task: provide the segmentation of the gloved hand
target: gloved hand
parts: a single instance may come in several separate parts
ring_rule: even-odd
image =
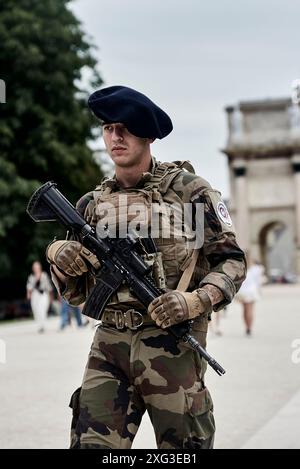
[[[153,300],[148,307],[148,312],[157,325],[163,328],[166,328],[170,326],[196,317],[207,312],[211,312],[212,308],[210,297],[204,289],[199,289],[192,292],[181,292],[177,290],[170,291]]]
[[[88,265],[87,261],[96,269],[100,269],[100,263],[96,256],[83,246],[80,242],[64,240],[58,240],[60,241],[55,241],[48,246],[46,252],[46,256],[49,263],[54,264],[65,274],[74,277],[79,276],[88,271],[90,266]]]

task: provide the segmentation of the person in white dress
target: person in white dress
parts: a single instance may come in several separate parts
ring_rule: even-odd
[[[53,288],[51,283],[49,277],[46,272],[43,272],[40,262],[35,261],[32,266],[32,274],[29,275],[27,282],[27,298],[30,302],[34,318],[37,324],[38,332],[41,333],[45,331],[45,325],[48,311],[50,303],[52,296]]]
[[[247,255],[247,260],[248,266],[246,278],[242,284],[240,289],[235,298],[243,305],[243,318],[245,325],[246,331],[246,335],[251,335],[252,331],[253,324],[254,318],[254,308],[255,302],[260,299],[260,294],[261,286],[263,282],[263,276],[264,268],[261,264],[252,261],[249,255]]]

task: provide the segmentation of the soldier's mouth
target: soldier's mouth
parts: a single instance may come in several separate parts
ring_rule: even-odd
[[[122,151],[127,149],[124,147],[114,147],[113,146],[112,151]]]

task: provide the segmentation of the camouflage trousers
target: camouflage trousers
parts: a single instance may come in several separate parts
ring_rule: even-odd
[[[174,338],[167,332],[155,327],[146,327],[142,329],[121,331],[111,327],[101,325],[97,328],[85,372],[82,386],[72,396],[70,405],[73,410],[71,437],[71,448],[130,449],[143,415],[147,409],[154,429],[158,448],[167,449],[181,448],[188,449],[212,449],[215,430],[212,401],[203,380],[204,370],[203,360],[192,350],[184,344],[177,344]]]

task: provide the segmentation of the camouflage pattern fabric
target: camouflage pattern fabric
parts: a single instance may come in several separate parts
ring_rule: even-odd
[[[203,380],[204,371],[199,355],[182,344],[177,344],[174,338],[165,332],[155,327],[149,327],[136,331],[119,331],[111,327],[99,326],[96,332],[87,364],[82,387],[75,391],[70,404],[73,409],[71,448],[100,448],[119,449],[130,448],[144,413],[147,409],[154,428],[158,448],[169,449],[175,448],[194,449],[212,448],[215,429],[212,400]]]
[[[195,205],[199,203],[204,204],[204,243],[200,251],[195,269],[188,291],[191,291],[206,284],[212,284],[222,291],[224,298],[220,303],[214,305],[214,310],[218,311],[230,303],[244,280],[246,271],[246,263],[244,253],[239,247],[236,241],[234,228],[227,218],[220,218],[220,211],[218,207],[223,203],[219,192],[212,189],[209,183],[204,179],[181,169],[176,175],[164,193],[164,183],[161,184],[163,202],[170,204],[182,204],[191,202]],[[188,266],[191,255],[182,239],[173,238],[169,239],[154,239],[161,253],[166,277],[167,287],[175,290],[184,269]],[[94,227],[98,221],[97,212],[97,206],[95,200],[99,198],[99,192],[107,195],[120,191],[117,181],[113,178],[105,181],[93,191],[86,194],[78,202],[76,206],[88,222]],[[88,273],[76,279],[70,277],[66,286],[60,285],[59,280],[52,275],[53,281],[66,300],[74,305],[83,303],[94,285],[94,277]],[[152,173],[148,172],[143,174],[136,188],[143,190],[148,187],[150,191],[153,184],[155,169],[159,165],[153,157],[153,166]],[[117,305],[121,302],[125,305],[125,289],[122,285],[119,298],[114,298],[112,302]],[[135,306],[132,297],[128,294],[128,304]]]
[[[184,448],[189,449],[212,448],[215,428],[214,424],[212,400],[204,382],[206,363],[185,344],[176,344],[175,339],[166,332],[153,326],[132,331],[127,329],[120,331],[111,326],[102,325],[96,331],[82,385],[72,396],[71,403],[73,412],[71,448],[130,448],[144,412],[148,411],[155,431],[158,448]],[[217,311],[230,303],[245,278],[246,266],[244,254],[237,244],[231,220],[218,191],[213,190],[207,181],[200,177],[170,165],[172,181],[165,179],[157,191],[157,162],[153,159],[152,172],[144,173],[135,189],[153,190],[153,201],[157,203],[162,199],[167,203],[191,203],[196,207],[198,203],[204,204],[204,243],[200,250],[196,266],[188,290],[192,291],[206,284],[214,285],[223,293],[223,299],[212,308]],[[189,265],[190,253],[183,242],[178,242],[174,236],[172,240],[155,239],[161,252],[167,287],[175,290],[184,269]],[[52,278],[61,294],[73,305],[83,303],[94,285],[94,278],[89,272],[77,278],[69,278],[65,286],[53,274]],[[95,190],[82,197],[77,204],[77,208],[91,225],[96,226],[97,220],[97,202],[100,192],[107,196],[122,190],[114,178],[105,181]],[[111,301],[110,307],[125,310],[136,306],[125,286],[121,286],[123,290],[118,292],[117,298]],[[206,315],[202,315],[194,321],[192,333],[205,348],[208,319]]]

